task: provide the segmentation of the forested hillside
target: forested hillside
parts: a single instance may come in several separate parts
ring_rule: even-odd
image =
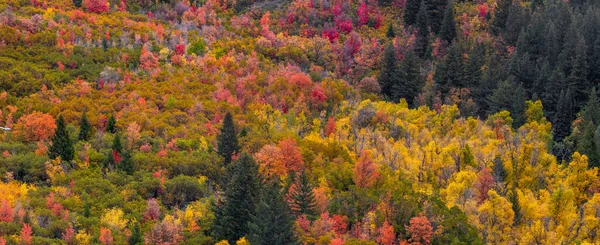
[[[281,244],[381,244],[386,245],[475,244],[600,244],[600,102],[596,88],[600,82],[600,0],[84,0],[0,0],[0,245],[63,244],[158,244],[276,245]]]

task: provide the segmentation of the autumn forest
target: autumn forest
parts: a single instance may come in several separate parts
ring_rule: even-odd
[[[0,0],[0,245],[139,245],[213,244],[224,245],[355,245],[600,244],[600,60],[600,1],[594,0]]]

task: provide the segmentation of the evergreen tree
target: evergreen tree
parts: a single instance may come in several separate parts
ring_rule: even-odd
[[[106,131],[110,133],[116,133],[117,128],[116,127],[116,119],[114,115],[111,115],[108,120],[107,123],[106,127]]]
[[[112,150],[117,152],[118,153],[122,153],[123,148],[122,147],[121,138],[120,140],[120,136],[118,133],[114,135],[112,145]]]
[[[52,144],[49,150],[49,158],[53,159],[60,156],[62,161],[70,161],[74,159],[74,148],[68,133],[66,127],[62,114],[58,119],[54,137],[52,139]]]
[[[298,216],[303,215],[307,215],[308,219],[314,220],[317,214],[316,205],[316,201],[312,186],[305,172],[302,172],[297,178],[295,182],[295,188],[290,191],[289,195],[291,199],[290,203],[291,209],[294,215]]]
[[[252,217],[250,223],[248,224],[249,228],[248,238],[251,244],[287,245],[299,244],[294,232],[294,220],[290,213],[289,208],[281,195],[279,186],[277,180],[270,180],[262,190],[260,201],[258,202],[255,213]]]
[[[222,125],[221,132],[218,136],[218,153],[223,157],[225,165],[227,165],[232,162],[232,157],[235,152],[239,151],[240,147],[239,148],[235,127],[231,113],[228,112],[225,117]]]
[[[600,167],[600,155],[597,138],[596,132],[599,127],[594,126],[593,122],[584,120],[578,125],[579,133],[575,137],[575,150],[579,152],[588,156],[589,168]]]
[[[462,48],[458,42],[454,42],[450,47],[448,53],[440,63],[436,66],[435,75],[435,80],[441,91],[444,96],[449,92],[452,87],[463,88],[464,74],[463,75],[464,68],[463,53]]]
[[[520,127],[524,122],[525,100],[525,96],[523,87],[519,84],[515,84],[514,82],[504,81],[499,84],[499,85],[488,98],[489,104],[489,109],[488,113],[492,114],[502,110],[506,110],[510,112],[514,122],[513,126],[516,128]]]
[[[382,63],[382,67],[380,72],[378,76],[378,82],[381,88],[381,92],[385,97],[390,98],[392,97],[393,89],[393,84],[396,84],[399,78],[398,71],[398,60],[395,48],[391,43],[385,49],[383,58]]]
[[[106,159],[103,161],[102,170],[104,171],[108,169],[113,169],[113,168],[117,163],[114,154],[111,152],[109,152]]]
[[[508,19],[510,8],[512,4],[513,0],[499,0],[497,3],[496,14],[495,12],[493,23],[492,21],[493,30],[496,35],[500,34],[504,29],[506,27],[506,23]]]
[[[424,57],[427,52],[429,45],[429,33],[427,15],[427,4],[423,1],[421,5],[420,9],[417,15],[416,22],[417,35],[416,40],[416,46],[415,50],[420,57]]]
[[[444,14],[447,6],[449,6],[448,0],[424,0],[425,5],[427,14],[426,18],[427,20],[427,24],[433,33],[439,34],[441,29],[442,23],[445,16]],[[418,23],[418,18],[417,21]]]
[[[473,97],[476,103],[480,109],[480,115],[483,119],[486,115],[485,113],[489,111],[489,106],[488,95],[492,94],[498,85],[498,81],[503,81],[507,79],[506,64],[506,60],[501,56],[496,54],[492,54],[487,58],[482,77],[480,84],[473,92],[472,90]]]
[[[518,196],[514,187],[509,196],[509,199],[512,205],[512,209],[514,213],[514,216],[513,225],[516,226],[520,224],[522,220],[522,215]]]
[[[440,34],[441,39],[447,42],[447,43],[451,43],[456,37],[457,36],[454,15],[454,11],[453,2],[454,1],[450,0],[447,7],[446,8],[443,21],[442,24]]]
[[[395,32],[393,26],[393,25],[391,22],[388,26],[386,33],[386,37],[390,38],[391,39],[395,38],[396,37]]]
[[[415,98],[418,94],[422,84],[420,72],[420,60],[411,48],[405,54],[404,58],[401,62],[396,73],[398,77],[392,85],[392,100],[396,102],[400,100],[400,98],[405,98],[408,104],[412,106]]]
[[[406,2],[404,12],[404,22],[405,26],[410,26],[415,24],[417,19],[417,16],[419,12],[421,5],[421,0],[406,0]]]
[[[82,116],[80,124],[80,128],[79,132],[78,139],[82,141],[86,141],[89,140],[90,136],[91,129],[92,125],[88,121],[86,113],[84,112]]]
[[[232,163],[228,169],[229,182],[223,194],[223,199],[217,202],[213,207],[213,211],[215,215],[215,220],[213,224],[213,237],[217,240],[227,240],[232,244],[240,238],[244,236],[248,233],[248,224],[251,217],[254,213],[259,194],[259,180],[258,167],[252,157],[248,153],[243,153],[238,160]]]
[[[78,8],[80,8],[82,5],[83,0],[74,0],[72,1],[74,6]]]
[[[508,17],[506,23],[505,31],[503,32],[502,36],[508,45],[515,47],[521,33],[522,28],[527,25],[528,20],[525,12],[519,3],[515,3],[510,6],[509,11]]]
[[[558,104],[555,121],[553,124],[554,137],[554,141],[559,142],[563,140],[567,136],[570,134],[571,124],[573,117],[573,109],[572,104],[571,93],[569,89],[566,91],[561,91],[559,99]]]
[[[122,154],[122,159],[117,165],[117,169],[118,169],[129,175],[133,175],[134,171],[135,171],[134,167],[134,163],[132,158],[131,157],[131,153],[127,151]]]
[[[136,223],[133,227],[132,230],[132,232],[128,240],[128,244],[131,245],[143,244],[143,239],[142,234],[140,230],[139,224]]]
[[[580,37],[578,44],[576,48],[576,53],[571,65],[571,74],[566,78],[570,88],[572,88],[572,98],[575,103],[573,108],[576,110],[580,108],[579,106],[586,101],[590,85],[587,80],[587,74],[588,70],[587,63],[587,56],[586,52],[585,41]]]
[[[475,44],[475,45],[469,54],[464,66],[464,70],[463,85],[468,88],[475,88],[479,87],[480,82],[482,78],[483,73],[482,68],[485,63],[485,46],[482,44]]]
[[[91,214],[90,206],[89,202],[86,201],[85,205],[84,206],[83,216],[87,218],[89,218]]]
[[[584,120],[592,122],[595,127],[597,127],[600,123],[600,102],[597,95],[596,88],[592,88],[591,92],[590,90],[589,98],[587,103],[582,110],[581,114]]]

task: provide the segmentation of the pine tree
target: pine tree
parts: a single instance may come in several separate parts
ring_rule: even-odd
[[[60,156],[62,161],[70,161],[74,159],[74,148],[68,134],[64,120],[61,114],[57,121],[57,127],[55,130],[55,134],[52,140],[52,144],[49,150],[49,157],[53,159]]]
[[[482,68],[485,62],[485,46],[482,44],[475,44],[473,48],[469,54],[467,59],[464,65],[464,71],[463,86],[467,88],[478,88],[483,74]]]
[[[572,88],[572,98],[575,102],[574,107],[575,110],[579,109],[581,104],[586,100],[588,93],[590,85],[587,80],[588,73],[588,69],[586,49],[585,42],[581,36],[576,48],[576,53],[574,58],[571,63],[571,74],[566,78],[570,88]]]
[[[84,206],[83,216],[87,218],[89,218],[91,214],[90,206],[89,202],[86,202]]]
[[[436,66],[435,75],[435,80],[437,84],[440,88],[443,95],[446,95],[452,87],[459,88],[463,88],[464,74],[463,75],[464,68],[463,53],[462,48],[458,42],[454,42],[450,47],[448,53],[440,63]]]
[[[591,121],[595,127],[599,126],[600,124],[600,103],[596,90],[596,88],[592,88],[591,92],[590,90],[589,98],[587,103],[582,110],[581,114],[584,120],[589,121]]]
[[[239,148],[235,127],[231,113],[227,113],[223,121],[221,132],[218,136],[218,152],[223,158],[226,166],[232,161],[232,157],[235,152],[239,151],[240,147]]]
[[[249,228],[248,238],[251,244],[287,245],[299,244],[294,232],[294,220],[290,213],[290,211],[280,192],[278,181],[274,180],[270,180],[262,190],[261,196],[256,208],[255,214],[252,215],[251,222],[248,224]]]
[[[388,26],[386,33],[386,37],[390,38],[391,39],[395,38],[396,37],[395,32],[393,26],[393,25],[391,22]]]
[[[131,245],[143,244],[143,239],[142,234],[140,230],[139,224],[136,223],[133,227],[132,230],[132,232],[128,240],[128,244]]]
[[[442,24],[440,34],[441,39],[447,42],[447,43],[451,43],[456,37],[457,33],[456,32],[456,28],[454,16],[454,11],[453,2],[454,1],[450,0],[447,7],[446,8],[443,21]]]
[[[426,6],[427,16],[427,21],[428,25],[433,33],[439,34],[444,17],[445,10],[448,5],[448,0],[424,0]]]
[[[379,83],[381,89],[381,93],[387,98],[391,98],[393,93],[393,84],[396,84],[399,78],[398,71],[398,60],[395,48],[391,43],[385,49],[383,58],[382,63],[382,67],[377,79]]]
[[[135,171],[134,167],[134,163],[132,158],[131,157],[131,153],[127,151],[122,154],[122,160],[117,164],[117,168],[125,173],[129,175],[133,175],[134,171]]]
[[[395,103],[401,99],[399,98],[405,98],[409,105],[413,105],[414,98],[418,95],[419,91],[422,86],[422,81],[420,73],[420,60],[411,48],[406,53],[403,60],[400,63],[397,74],[398,78],[392,86],[392,99]]]
[[[82,116],[80,124],[80,128],[79,132],[78,139],[82,141],[86,141],[89,140],[91,129],[92,125],[88,121],[86,113],[84,112]]]
[[[291,198],[290,204],[293,214],[297,216],[303,215],[307,215],[308,218],[312,220],[312,219],[316,218],[317,213],[316,206],[316,201],[312,186],[305,172],[303,172],[296,179],[294,188],[290,192],[289,194]]]
[[[122,153],[123,150],[121,141],[120,136],[118,133],[114,135],[112,145],[112,150],[118,153]]]
[[[579,133],[576,137],[575,142],[575,150],[579,152],[588,156],[589,161],[589,168],[600,167],[600,155],[597,138],[596,132],[599,127],[594,126],[593,122],[584,120],[579,124]]]
[[[518,196],[516,192],[516,187],[515,189],[514,187],[509,196],[509,199],[512,205],[512,209],[514,213],[513,225],[516,226],[520,224],[522,220],[522,216],[521,209]]]
[[[415,24],[417,19],[417,16],[421,7],[421,0],[407,0],[405,5],[404,14],[404,22],[405,26],[410,26]]]
[[[498,35],[503,31],[506,26],[506,25],[508,18],[511,5],[513,0],[499,0],[497,3],[497,7],[493,22],[492,21],[493,30],[496,35]]]
[[[493,113],[505,110],[509,111],[514,121],[513,126],[516,128],[520,127],[524,122],[525,100],[525,96],[523,87],[519,84],[515,84],[514,82],[504,81],[499,84],[499,85],[488,98],[489,104],[489,109],[488,113],[492,114]]]
[[[424,57],[429,47],[429,34],[427,14],[427,4],[423,1],[422,3],[416,19],[416,28],[417,32],[416,45],[415,51],[420,57]]]
[[[116,133],[117,128],[116,127],[116,119],[114,115],[111,115],[108,120],[106,127],[106,131],[110,133]]]
[[[573,117],[573,109],[570,89],[567,89],[567,91],[561,91],[558,103],[558,107],[557,109],[555,122],[553,123],[554,139],[555,142],[559,142],[563,140],[567,136],[570,134],[571,124]]]
[[[253,158],[248,153],[242,153],[239,159],[233,162],[228,169],[227,175],[230,178],[227,186],[223,194],[223,199],[212,206],[215,216],[215,220],[213,224],[213,237],[217,240],[227,240],[232,244],[240,238],[244,236],[248,233],[248,224],[254,212],[259,195],[259,180],[258,167]]]
[[[72,0],[73,4],[76,8],[80,8],[82,6],[82,2],[84,1],[80,0],[73,0],[73,2]]]

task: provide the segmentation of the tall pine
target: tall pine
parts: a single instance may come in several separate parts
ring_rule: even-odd
[[[117,128],[116,127],[116,119],[114,115],[111,115],[108,120],[106,126],[106,131],[110,133],[116,133]]]
[[[420,91],[422,84],[420,72],[420,58],[416,55],[412,49],[409,49],[405,54],[403,59],[400,63],[397,74],[398,78],[392,86],[392,97],[394,102],[398,102],[401,98],[405,98],[409,105],[413,106],[413,101]]]
[[[57,126],[54,137],[52,139],[52,144],[49,150],[49,157],[53,159],[59,156],[64,161],[70,161],[74,159],[74,148],[65,125],[64,119],[61,114],[57,121]]]
[[[406,0],[405,8],[404,9],[404,13],[403,18],[404,16],[404,22],[405,26],[410,26],[415,24],[417,19],[417,16],[419,12],[421,5],[421,0]]]
[[[448,53],[441,62],[437,64],[435,72],[435,80],[441,90],[443,95],[447,95],[451,88],[463,88],[464,77],[463,70],[464,72],[463,50],[461,45],[457,42],[454,42],[450,47]]]
[[[79,131],[78,140],[85,141],[89,140],[90,136],[91,129],[92,125],[88,121],[86,113],[84,112],[81,119],[80,124],[80,129]]]
[[[441,39],[447,42],[447,43],[451,43],[456,37],[457,36],[454,15],[453,1],[451,0],[450,0],[446,8],[443,21],[441,26],[440,35]]]
[[[554,137],[554,141],[559,142],[563,140],[563,139],[570,134],[571,127],[571,123],[573,119],[573,108],[571,94],[571,90],[567,89],[566,91],[561,91],[559,99],[558,104],[555,120],[553,124]]]
[[[426,54],[429,47],[429,32],[427,14],[427,4],[423,1],[422,3],[416,19],[416,28],[417,32],[416,41],[416,48],[415,50],[420,57],[424,57]]]
[[[287,204],[284,200],[281,194],[279,185],[277,180],[270,180],[262,190],[261,196],[256,208],[255,214],[252,215],[251,222],[248,224],[249,228],[248,238],[251,244],[290,245],[299,244],[294,232],[294,219]]]
[[[291,210],[295,216],[306,215],[310,220],[316,218],[317,212],[316,205],[316,201],[312,186],[308,177],[304,171],[297,177],[293,186],[290,190],[288,195],[290,198],[290,204]]]
[[[226,167],[232,161],[232,157],[235,152],[239,151],[240,147],[239,148],[235,127],[231,113],[228,112],[224,118],[220,134],[218,136],[218,153],[223,157]]]
[[[381,89],[381,93],[387,98],[391,98],[393,93],[393,84],[395,84],[399,78],[398,71],[398,59],[395,48],[391,43],[385,49],[382,64],[381,70],[377,78],[379,84]]]
[[[259,180],[258,167],[253,158],[248,153],[242,153],[240,157],[227,168],[229,180],[227,187],[222,195],[222,199],[213,206],[213,211],[215,215],[215,219],[212,230],[214,238],[218,240],[226,240],[233,244],[240,238],[246,235],[249,231],[248,227],[251,217],[254,213],[259,196]]]

